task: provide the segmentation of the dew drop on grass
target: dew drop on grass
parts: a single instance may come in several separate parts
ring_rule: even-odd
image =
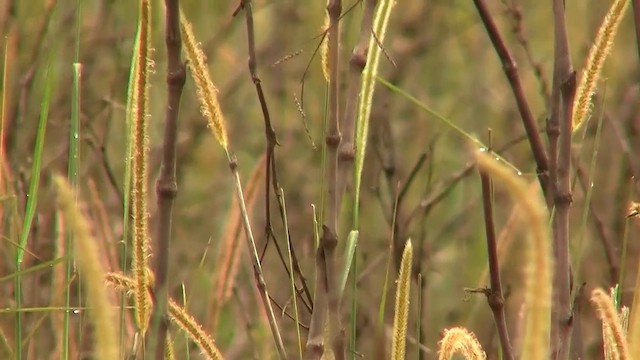
[[[480,147],[479,151],[481,152],[485,152],[488,150],[484,147]]]
[[[517,175],[520,176],[524,175],[523,174],[521,171],[517,171]]]

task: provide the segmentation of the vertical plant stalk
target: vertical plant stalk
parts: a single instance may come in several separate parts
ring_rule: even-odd
[[[172,232],[172,211],[178,188],[176,176],[176,156],[178,120],[181,97],[186,78],[186,71],[181,59],[180,7],[179,0],[165,0],[165,42],[167,50],[167,99],[161,169],[156,185],[156,191],[158,206],[158,219],[156,237],[156,248],[157,256],[154,269],[155,279],[154,293],[155,297],[155,305],[153,309],[151,335],[156,348],[151,348],[157,360],[163,359],[166,344],[167,326],[167,311],[168,285],[167,275],[169,270],[169,255]]]
[[[282,360],[287,359],[287,355],[284,346],[267,289],[261,265],[249,219],[241,183],[237,168],[237,161],[227,153],[229,162],[229,166],[234,182],[239,205],[240,205],[245,233],[251,255],[253,266],[255,280],[266,312],[279,357]]]
[[[490,276],[490,289],[486,290],[485,294],[493,315],[500,341],[503,359],[510,360],[514,359],[513,352],[507,326],[504,308],[504,300],[501,282],[498,251],[493,213],[493,191],[490,176],[485,172],[481,170],[480,174],[482,189],[483,207],[487,242],[488,260]]]
[[[276,134],[272,124],[265,95],[261,84],[262,82],[257,71],[257,57],[255,47],[255,36],[252,5],[252,0],[241,0],[239,6],[234,13],[234,16],[244,9],[247,34],[248,56],[249,54],[248,66],[249,72],[257,94],[263,116],[266,143],[265,182],[265,217],[266,221],[265,232],[265,252],[270,239],[274,239],[275,244],[281,261],[286,271],[294,271],[298,275],[301,282],[304,293],[311,304],[311,293],[307,285],[305,276],[302,273],[293,247],[291,247],[294,269],[289,269],[280,249],[278,243],[275,239],[271,223],[271,190],[278,198],[280,186],[277,175],[277,168],[275,152],[275,147],[277,144]],[[283,200],[279,198],[277,204],[279,208],[281,219],[284,219],[284,210],[281,205]],[[285,236],[289,237],[288,230]]]
[[[180,19],[185,42],[184,46],[189,62],[190,72],[195,82],[198,98],[201,103],[201,112],[208,121],[210,129],[227,156],[229,166],[234,183],[237,200],[240,207],[240,211],[247,241],[247,247],[250,252],[256,285],[266,312],[279,357],[283,359],[287,359],[285,350],[266,286],[259,257],[250,223],[244,195],[237,167],[237,161],[230,153],[224,117],[218,99],[216,90],[210,78],[205,61],[205,57],[198,45],[190,25],[183,15]]]
[[[345,110],[340,120],[340,124],[343,132],[338,155],[338,203],[340,204],[346,189],[347,179],[351,172],[355,155],[355,146],[354,141],[360,86],[362,79],[362,73],[366,65],[370,39],[373,27],[374,11],[378,0],[365,0],[358,42],[354,48],[349,63],[349,72],[348,89],[346,101]]]
[[[554,253],[555,262],[554,275],[554,298],[552,312],[552,328],[551,332],[552,350],[556,360],[564,360],[568,358],[569,352],[572,326],[571,269],[569,243],[570,208],[572,203],[571,182],[571,161],[572,111],[576,83],[575,72],[572,67],[567,37],[564,0],[553,0],[554,24],[554,66],[550,126],[554,129],[552,143],[557,145],[557,153],[551,156],[557,156],[555,172],[555,179],[553,203],[555,207],[555,215],[553,221]],[[555,134],[559,137],[556,142]]]
[[[133,112],[132,149],[133,154],[132,163],[132,212],[133,234],[133,259],[132,268],[135,282],[134,303],[137,327],[143,337],[146,333],[152,306],[151,295],[148,290],[150,283],[148,271],[148,261],[150,254],[147,196],[149,139],[148,138],[148,98],[149,76],[150,26],[150,4],[148,0],[141,0],[140,5],[140,15],[138,36],[139,40],[136,55],[133,91]]]
[[[314,307],[306,347],[309,358],[319,358],[329,353],[326,348],[327,338],[332,344],[332,351],[336,359],[344,359],[345,355],[344,338],[340,335],[341,329],[339,309],[340,305],[340,298],[337,283],[337,263],[335,259],[335,249],[338,243],[338,219],[340,208],[338,178],[338,150],[341,142],[339,94],[340,84],[340,17],[342,13],[342,0],[329,0],[326,9],[329,21],[327,32],[326,47],[322,46],[327,58],[323,63],[323,72],[328,74],[328,104],[329,112],[325,130],[327,154],[326,159],[326,177],[328,204],[324,220],[323,229],[316,255],[316,299]],[[328,331],[324,330],[328,325]]]
[[[527,220],[527,225],[530,235],[527,240],[527,256],[525,270],[525,299],[524,306],[526,310],[524,321],[524,333],[522,351],[522,360],[528,360],[544,359],[549,357],[551,304],[552,296],[552,278],[553,260],[551,254],[551,243],[547,228],[548,218],[547,208],[539,196],[531,196],[528,191],[526,182],[504,166],[497,162],[485,152],[476,152],[476,159],[480,170],[486,172],[503,183],[513,198],[522,207],[524,216]]]
[[[548,193],[549,191],[549,160],[540,135],[537,124],[530,108],[520,81],[516,64],[497,28],[484,0],[473,0],[488,34],[502,64],[506,76],[509,82],[511,88],[529,140],[530,145],[537,167],[538,178],[545,197],[549,201]]]
[[[36,135],[31,172],[31,177],[25,208],[25,213],[22,224],[19,243],[16,253],[16,260],[15,295],[16,309],[22,309],[22,277],[21,275],[25,251],[31,232],[32,224],[35,216],[38,199],[39,186],[42,167],[42,157],[44,149],[45,137],[53,82],[51,70],[51,59],[48,58],[44,76],[45,86],[40,115]],[[22,318],[23,316],[22,311],[16,311],[15,342],[16,340],[16,357],[22,360],[22,343],[23,339]]]

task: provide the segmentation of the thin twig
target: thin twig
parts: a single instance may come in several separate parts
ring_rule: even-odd
[[[168,87],[163,147],[162,163],[156,186],[158,209],[158,217],[156,239],[156,246],[157,256],[154,269],[155,279],[154,293],[156,300],[153,308],[149,345],[155,344],[155,348],[151,347],[155,353],[155,360],[164,360],[168,321],[167,317],[168,289],[169,255],[172,227],[172,213],[174,201],[177,194],[176,165],[177,132],[180,101],[186,78],[185,66],[182,62],[181,57],[180,10],[179,0],[165,0],[166,16],[165,40],[168,60],[166,82]]]
[[[490,275],[490,289],[486,289],[485,293],[490,308],[491,308],[499,337],[502,350],[503,358],[507,360],[513,360],[514,357],[507,327],[504,306],[504,300],[501,282],[500,271],[494,220],[493,215],[493,193],[491,180],[489,174],[484,171],[480,171],[480,175],[482,187],[483,206],[487,243],[488,259]]]
[[[279,198],[279,190],[280,186],[277,175],[277,166],[275,154],[275,148],[278,143],[275,131],[272,125],[271,119],[265,95],[261,84],[261,80],[257,72],[257,59],[255,43],[255,32],[254,28],[252,0],[241,0],[239,5],[232,15],[236,16],[242,10],[244,10],[247,34],[248,53],[249,57],[248,62],[248,67],[251,78],[254,84],[264,120],[264,127],[266,143],[265,182],[265,232],[264,236],[265,242],[265,252],[271,238],[278,249],[279,259],[287,272],[289,271],[287,263],[275,237],[272,226],[271,219],[271,204],[270,200],[272,191],[278,199],[277,203],[282,221],[284,218],[284,210],[281,205],[283,200]],[[306,282],[306,279],[299,266],[296,254],[292,247],[292,258],[294,267],[292,271],[297,274],[301,282],[304,293],[307,299],[305,303],[309,307],[313,308],[312,296]],[[290,237],[288,230],[285,235]],[[290,238],[288,243],[292,243]]]

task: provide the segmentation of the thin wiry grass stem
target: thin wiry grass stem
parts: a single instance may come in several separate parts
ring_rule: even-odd
[[[234,180],[237,198],[240,206],[245,233],[251,255],[252,262],[256,284],[260,294],[268,319],[271,330],[275,343],[279,358],[283,360],[287,358],[281,335],[275,317],[266,285],[254,239],[249,220],[239,175],[237,168],[237,160],[229,155],[229,167]]]
[[[306,282],[306,279],[299,266],[298,260],[293,245],[290,249],[292,253],[294,269],[289,269],[286,261],[273,232],[271,221],[271,193],[272,191],[278,199],[277,203],[281,217],[284,223],[284,210],[281,205],[283,200],[279,198],[279,192],[280,186],[277,174],[277,165],[275,153],[275,147],[278,143],[275,131],[273,127],[266,99],[257,70],[257,58],[255,44],[255,35],[252,2],[251,0],[241,0],[239,6],[234,13],[234,16],[238,14],[240,10],[244,10],[247,34],[248,56],[248,67],[251,78],[254,84],[264,120],[264,127],[266,143],[265,180],[265,217],[266,221],[265,230],[265,247],[262,254],[266,251],[270,239],[273,239],[281,262],[287,272],[294,271],[298,276],[302,284],[302,288],[307,300],[306,302],[302,299],[305,304],[309,307],[313,308],[312,296]],[[289,233],[288,229],[286,229],[286,236],[289,237]],[[290,237],[287,241],[291,241]]]
[[[540,135],[538,130],[538,126],[533,116],[520,81],[516,64],[505,43],[501,36],[484,0],[473,0],[493,45],[502,63],[504,71],[510,85],[530,143],[531,148],[537,167],[537,172],[541,187],[546,198],[549,190],[549,160]]]
[[[490,177],[485,171],[480,171],[482,190],[483,206],[487,243],[488,259],[490,275],[490,289],[487,289],[485,293],[490,308],[493,314],[501,344],[503,358],[507,360],[513,360],[514,356],[507,327],[504,306],[504,300],[501,282],[500,271],[494,220],[493,215],[493,196],[492,185]]]
[[[169,254],[172,226],[172,213],[174,201],[177,194],[176,163],[177,132],[180,101],[186,78],[185,67],[181,59],[180,7],[179,0],[165,0],[166,11],[165,16],[165,41],[167,49],[167,106],[166,110],[164,136],[160,174],[156,184],[156,191],[158,200],[158,223],[156,237],[156,248],[157,256],[154,269],[155,277],[154,295],[156,300],[153,310],[149,345],[155,344],[155,348],[150,347],[155,353],[155,359],[160,360],[164,358],[168,323],[167,319],[168,285],[167,276],[169,269]]]
[[[557,140],[557,153],[551,153],[553,157],[557,156],[557,161],[553,170],[556,178],[554,187],[553,202],[555,209],[555,216],[553,220],[554,253],[555,257],[554,282],[554,299],[552,307],[552,326],[551,330],[552,348],[555,359],[568,359],[572,324],[571,303],[571,275],[569,245],[569,213],[572,200],[571,185],[571,146],[573,101],[576,83],[575,73],[572,67],[568,44],[565,17],[564,0],[553,0],[554,24],[554,65],[551,118],[548,125],[557,130],[551,142],[554,146]]]

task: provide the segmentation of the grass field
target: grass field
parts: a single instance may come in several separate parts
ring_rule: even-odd
[[[450,359],[640,359],[640,204],[640,2],[636,0],[574,1],[490,0],[458,1],[427,0],[221,1],[3,0],[0,4],[0,65],[0,359]]]

